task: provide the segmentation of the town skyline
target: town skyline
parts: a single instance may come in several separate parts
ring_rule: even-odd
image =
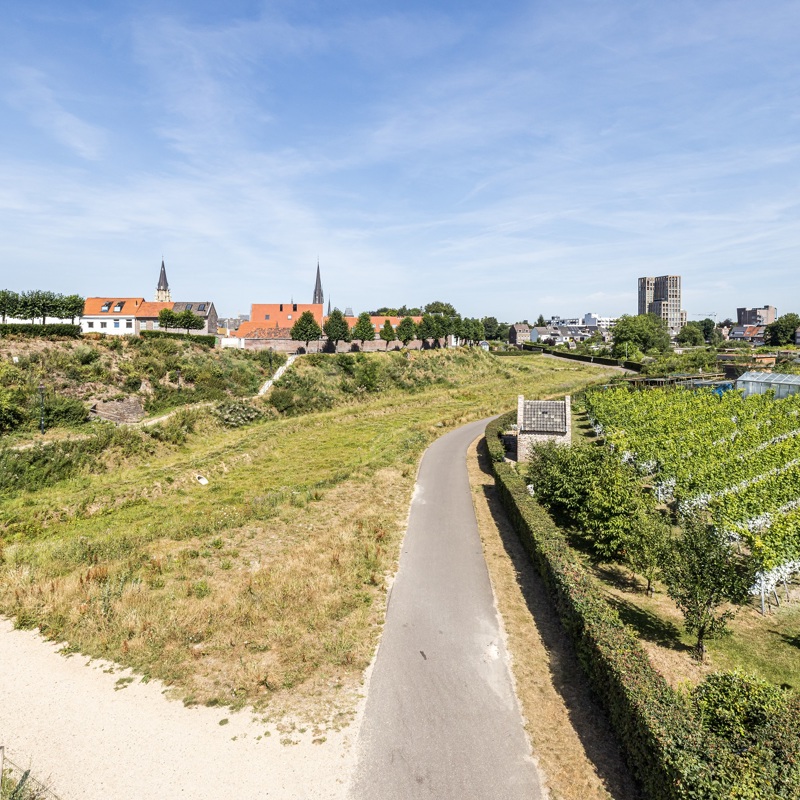
[[[432,4],[349,4],[336,10],[237,1],[222,10],[211,4],[133,2],[124,10],[78,1],[67,14],[55,2],[15,7],[0,35],[4,79],[0,214],[0,250],[7,289],[41,288],[84,295],[152,295],[152,268],[165,258],[173,285],[184,295],[211,296],[224,316],[245,313],[253,301],[300,299],[319,258],[328,297],[336,306],[368,309],[391,303],[417,306],[438,298],[452,303],[464,316],[492,315],[510,322],[535,315],[636,314],[635,280],[642,275],[681,274],[687,318],[734,316],[737,307],[773,304],[786,311],[798,306],[796,186],[800,171],[799,122],[788,101],[800,86],[793,39],[800,9],[785,1],[757,11],[745,3],[679,4],[670,8],[505,2],[499,9],[439,1]]]

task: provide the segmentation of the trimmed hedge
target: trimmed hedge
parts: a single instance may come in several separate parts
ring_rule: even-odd
[[[541,354],[542,350],[536,350],[529,348],[525,348],[520,350],[498,351],[490,351],[492,355],[499,357],[517,357],[527,355],[534,355]]]
[[[670,688],[653,666],[635,636],[606,601],[597,583],[585,570],[563,534],[543,508],[529,495],[525,482],[505,459],[500,435],[514,419],[513,411],[487,425],[486,441],[493,464],[499,496],[525,548],[544,581],[565,628],[573,642],[586,675],[609,716],[630,767],[649,800],[716,800],[720,798],[800,798],[800,767],[797,725],[789,714],[782,718],[781,726],[792,730],[780,737],[773,730],[745,751],[734,749],[730,743],[706,729],[687,698]]]
[[[638,362],[617,359],[601,356],[586,355],[559,350],[552,347],[530,343],[523,343],[523,349],[535,352],[543,352],[557,357],[589,363],[594,363],[609,366],[621,366],[627,369],[638,372],[642,370],[643,365]]]
[[[64,324],[60,323],[43,325],[39,324],[23,324],[15,323],[13,324],[0,324],[0,337],[11,335],[15,335],[33,338],[54,338],[58,337],[77,338],[81,335],[80,325]]]
[[[184,334],[176,332],[142,330],[139,335],[143,338],[177,338],[213,348],[216,343],[216,337],[212,335]]]

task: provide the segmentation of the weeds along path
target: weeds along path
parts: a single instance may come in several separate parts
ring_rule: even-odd
[[[486,420],[468,424],[440,438],[429,447],[421,462],[397,576],[390,593],[384,630],[369,686],[364,719],[359,737],[357,769],[351,791],[352,800],[424,798],[497,798],[534,800],[541,797],[540,779],[532,759],[510,673],[506,648],[479,536],[466,467],[466,449],[485,428]]]

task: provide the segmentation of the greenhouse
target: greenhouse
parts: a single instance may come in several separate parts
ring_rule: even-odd
[[[746,372],[736,381],[736,388],[743,390],[745,398],[756,394],[763,394],[769,391],[775,391],[775,398],[784,398],[792,394],[800,393],[800,375],[794,375],[764,372]]]

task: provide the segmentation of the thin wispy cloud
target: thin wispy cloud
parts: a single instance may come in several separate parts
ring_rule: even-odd
[[[29,67],[19,67],[12,70],[9,75],[11,87],[7,94],[7,99],[10,104],[27,117],[29,121],[47,135],[82,158],[88,160],[97,160],[102,157],[106,140],[106,134],[102,129],[83,120],[66,108],[49,85],[46,76],[37,69]]]
[[[645,274],[681,273],[688,311],[715,308],[729,316],[737,305],[772,303],[781,310],[800,310],[800,284],[796,271],[800,117],[796,110],[800,73],[793,33],[800,22],[800,7],[788,0],[756,8],[742,0],[653,4],[570,2],[506,3],[500,8],[447,2],[300,7],[289,3],[208,7],[180,1],[120,9],[80,8],[67,19],[53,0],[51,11],[21,12],[0,34],[0,71],[12,76],[0,110],[11,122],[0,130],[0,253],[18,268],[10,276],[65,291],[147,293],[163,251],[172,280],[189,294],[213,298],[223,313],[245,311],[249,303],[310,295],[317,255],[333,302],[360,308],[447,298],[466,314],[492,314],[510,321],[544,314],[621,313],[635,310],[636,277]]]

